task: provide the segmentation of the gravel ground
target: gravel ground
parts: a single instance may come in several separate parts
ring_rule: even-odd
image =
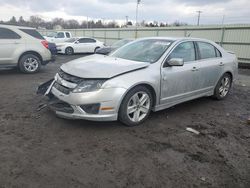
[[[0,70],[0,96],[1,100],[0,107],[0,187],[17,187],[34,188],[57,187],[61,188],[76,187],[170,187],[178,188],[185,187],[209,187],[246,188],[250,187],[250,125],[247,124],[247,120],[250,115],[250,70],[240,70],[239,77],[227,99],[222,101],[216,101],[210,98],[203,98],[175,106],[169,109],[154,113],[142,126],[130,128],[124,126],[118,122],[92,122],[80,120],[75,121],[60,119],[47,109],[37,112],[36,108],[43,102],[43,98],[35,94],[37,86],[54,76],[61,64],[74,58],[81,57],[78,55],[73,57],[59,56],[57,62],[46,66],[41,73],[30,75],[22,74],[15,70]],[[201,136],[185,131],[186,127],[191,127],[201,132]]]

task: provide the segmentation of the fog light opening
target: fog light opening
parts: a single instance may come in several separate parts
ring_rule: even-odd
[[[91,114],[98,114],[99,112],[100,107],[100,103],[96,103],[98,104],[92,104],[82,105],[80,106],[86,113]]]

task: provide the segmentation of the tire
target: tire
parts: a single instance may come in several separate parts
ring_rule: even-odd
[[[65,50],[65,54],[68,55],[73,55],[74,53],[74,49],[71,47],[67,47]]]
[[[24,73],[30,74],[35,73],[39,71],[40,71],[41,67],[41,61],[39,57],[33,54],[27,54],[23,55],[20,59],[18,63],[20,71]]]
[[[101,48],[100,47],[96,47],[94,51],[94,54],[96,54],[97,49]]]
[[[124,98],[122,102],[119,110],[118,119],[124,124],[131,127],[136,126],[142,123],[147,119],[150,114],[152,109],[153,99],[152,94],[149,89],[143,86],[137,86],[129,91]],[[129,108],[131,112],[129,114]]]
[[[227,97],[229,92],[231,88],[232,82],[232,78],[230,74],[226,73],[220,78],[220,79],[217,84],[215,88],[213,98],[218,99],[216,100],[221,100],[226,98]]]

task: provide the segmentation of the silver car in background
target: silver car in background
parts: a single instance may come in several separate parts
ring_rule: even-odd
[[[46,93],[58,101],[51,106],[59,117],[74,119],[82,119],[98,121],[108,121],[119,120],[126,125],[130,126],[134,126],[139,124],[146,120],[151,111],[157,111],[165,109],[180,103],[204,96],[212,96],[219,100],[226,97],[237,74],[238,63],[235,55],[226,51],[221,47],[215,43],[208,40],[192,38],[162,38],[156,37],[139,39],[120,48],[114,52],[110,56],[94,55],[74,60],[61,66],[61,70],[56,74],[54,79]]]

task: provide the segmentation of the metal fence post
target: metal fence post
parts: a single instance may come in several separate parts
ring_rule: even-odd
[[[156,31],[156,35],[158,38],[159,34],[159,28],[157,28]]]
[[[120,40],[120,29],[118,29],[118,40]]]
[[[224,47],[223,46],[224,39],[225,31],[225,27],[223,25],[222,30],[221,37],[220,46]]]
[[[107,29],[104,29],[104,41],[106,45],[107,42]]]
[[[187,37],[187,29],[185,27],[184,32],[184,37]]]

